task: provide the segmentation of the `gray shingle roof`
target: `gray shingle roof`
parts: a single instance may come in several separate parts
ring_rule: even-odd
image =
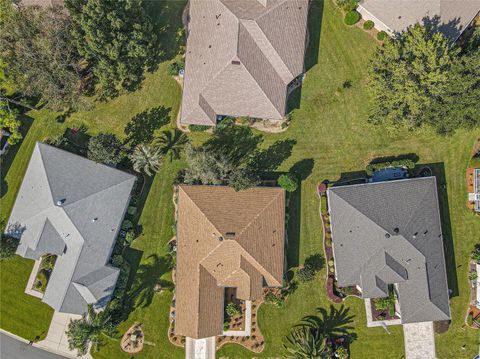
[[[303,64],[306,45],[307,21],[309,0],[191,0],[189,7],[189,19],[184,87],[180,122],[188,124],[204,124],[211,125],[216,123],[216,115],[247,116],[274,119],[280,119],[285,115],[288,84],[305,70]]]
[[[480,0],[372,0],[360,0],[360,13],[363,8],[394,32],[399,33],[404,31],[410,26],[416,23],[427,24],[432,24],[438,31],[455,41],[480,11]]]
[[[85,311],[87,303],[105,304],[112,293],[119,273],[118,269],[111,267],[107,264],[129,201],[131,190],[135,181],[135,176],[56,148],[38,142],[35,147],[7,226],[7,232],[21,240],[16,253],[29,259],[38,259],[42,254],[50,253],[58,256],[42,301],[59,311],[80,314]]]
[[[363,296],[369,298],[383,297],[387,295],[387,285],[397,283],[402,323],[444,320],[450,319],[449,299],[443,247],[443,243],[435,177],[422,178],[329,188],[328,194],[336,272],[339,287],[358,285],[362,288]]]

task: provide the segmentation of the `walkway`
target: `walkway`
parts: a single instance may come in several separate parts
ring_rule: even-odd
[[[77,350],[71,351],[69,348],[68,342],[68,338],[65,332],[67,331],[69,323],[71,319],[78,319],[82,316],[71,314],[63,313],[55,311],[53,315],[49,330],[45,339],[37,343],[38,346],[45,348],[54,352],[59,353],[68,357],[77,358],[77,354]],[[91,358],[90,354],[86,355],[78,358],[83,358],[87,359]]]
[[[6,334],[3,330],[0,334],[0,358],[3,359],[65,359],[65,357],[37,348],[35,343],[33,346],[28,344],[28,341],[18,337]]]
[[[415,323],[403,324],[405,347],[405,359],[435,359],[435,344],[433,322],[422,322],[420,323]]]
[[[211,337],[202,339],[195,339],[187,337],[186,340],[186,347],[185,345],[186,353],[186,359],[215,359],[215,353],[216,349],[215,346],[216,342],[215,337]]]

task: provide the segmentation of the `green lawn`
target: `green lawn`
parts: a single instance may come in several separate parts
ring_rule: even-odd
[[[478,338],[475,331],[461,328],[468,300],[467,259],[480,230],[480,221],[467,211],[465,171],[472,146],[480,131],[459,131],[451,137],[439,137],[431,130],[411,131],[375,127],[367,123],[368,101],[365,85],[366,64],[377,43],[360,29],[346,27],[339,12],[330,0],[312,3],[311,17],[315,20],[309,33],[314,44],[320,28],[319,47],[309,51],[307,64],[317,63],[308,71],[301,95],[300,108],[295,110],[290,128],[282,134],[265,135],[263,146],[268,146],[279,140],[293,139],[297,142],[290,157],[278,169],[285,170],[304,159],[313,164],[310,175],[302,182],[299,198],[292,205],[293,214],[289,234],[292,244],[289,255],[291,266],[302,262],[307,256],[321,252],[322,233],[315,187],[323,179],[335,180],[349,173],[362,170],[373,157],[416,153],[422,163],[442,163],[446,178],[442,183],[449,198],[441,203],[449,212],[454,250],[449,249],[446,254],[458,278],[458,292],[451,302],[453,322],[448,332],[436,337],[438,358],[472,357],[478,348]],[[173,235],[171,227],[173,223],[172,183],[178,170],[185,164],[181,161],[166,162],[151,184],[139,222],[143,235],[135,240],[128,257],[137,269],[134,282],[141,286],[134,294],[136,301],[128,320],[119,327],[123,331],[136,321],[142,323],[148,344],[138,358],[179,358],[184,356],[183,350],[173,347],[167,340],[168,308],[172,293],[152,294],[153,283],[159,278],[170,280],[170,274],[165,268],[166,257],[165,244]],[[109,131],[122,135],[126,123],[135,115],[147,109],[162,106],[171,108],[172,126],[178,112],[181,88],[166,73],[163,63],[156,73],[148,75],[140,90],[105,103],[96,104],[92,110],[73,114],[63,125],[55,121],[55,115],[46,111],[32,113],[33,123],[12,164],[2,175],[6,193],[1,199],[0,217],[7,218],[19,186],[35,141],[62,132],[68,126],[86,124],[90,133]],[[267,343],[265,351],[256,356],[236,345],[225,346],[217,355],[226,358],[278,357],[282,356],[282,341],[289,329],[305,315],[314,314],[317,307],[328,307],[330,303],[325,296],[324,269],[315,281],[299,287],[282,309],[262,305],[258,319]],[[28,338],[39,334],[48,327],[50,311],[47,307],[23,294],[23,289],[31,267],[31,262],[18,259],[1,264],[1,327]],[[358,338],[351,346],[351,358],[400,358],[404,356],[402,327],[391,328],[390,336],[382,328],[367,328],[363,301],[349,298],[345,303],[355,317],[353,324]],[[109,340],[94,358],[129,358],[120,352],[118,341]],[[205,138],[204,134],[196,134],[191,138],[197,142]],[[21,301],[23,308],[14,311],[11,307]],[[344,81],[351,81],[351,88],[342,89]],[[444,232],[451,233],[444,222]]]

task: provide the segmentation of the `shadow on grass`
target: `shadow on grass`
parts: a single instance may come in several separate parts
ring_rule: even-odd
[[[286,210],[288,218],[287,237],[288,235],[287,252],[287,264],[288,268],[297,267],[299,264],[299,256],[300,240],[301,210],[302,182],[311,175],[314,164],[314,159],[304,159],[292,165],[290,172],[295,173],[299,180],[299,183],[296,191],[289,193],[288,206]]]
[[[308,42],[306,51],[305,62],[305,68],[307,72],[310,69],[316,64],[318,63],[318,59],[320,44],[320,37],[322,25],[323,8],[324,4],[324,0],[313,0],[310,5],[308,17]]]
[[[302,323],[313,328],[317,328],[330,337],[335,337],[346,336],[353,340],[356,339],[356,334],[351,331],[355,328],[349,324],[353,322],[354,316],[349,314],[350,308],[346,307],[343,305],[338,309],[332,305],[330,305],[329,310],[320,307],[316,309],[317,315],[310,315],[302,318]]]
[[[146,110],[134,116],[125,127],[124,132],[126,135],[125,143],[133,147],[141,143],[146,144],[150,143],[153,140],[155,131],[164,125],[169,124],[171,120],[170,116],[171,108],[167,108],[163,106],[156,107]]]
[[[22,115],[21,118],[22,125],[21,128],[21,132],[23,139],[18,143],[10,147],[9,148],[7,153],[3,155],[0,159],[0,199],[8,192],[8,184],[6,180],[6,177],[11,166],[31,126],[33,122],[33,118],[26,115]]]

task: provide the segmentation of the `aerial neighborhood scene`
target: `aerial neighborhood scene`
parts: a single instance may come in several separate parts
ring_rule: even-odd
[[[143,359],[283,358],[296,359],[421,359],[480,358],[480,0],[0,0],[0,359]]]

